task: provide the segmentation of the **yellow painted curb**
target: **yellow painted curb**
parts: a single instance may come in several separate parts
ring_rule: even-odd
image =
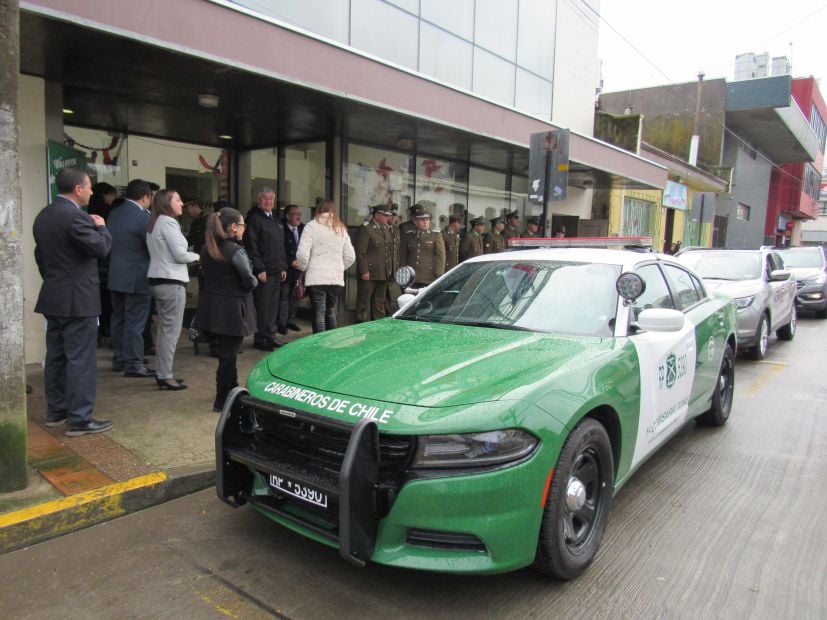
[[[167,481],[168,477],[165,472],[157,472],[74,495],[5,514],[0,516],[0,553],[29,545],[100,523],[126,514],[130,509],[135,511],[135,503],[147,493],[157,494],[155,487]]]
[[[39,505],[0,515],[0,528],[8,527],[37,518],[42,517],[71,508],[77,508],[93,502],[98,502],[119,496],[126,492],[145,487],[156,485],[167,480],[167,475],[163,472],[156,472],[74,495],[64,498],[43,503]]]

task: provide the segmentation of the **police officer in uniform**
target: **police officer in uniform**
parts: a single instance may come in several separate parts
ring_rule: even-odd
[[[449,224],[442,231],[443,242],[445,246],[446,260],[446,271],[454,267],[459,263],[460,257],[460,234],[463,224],[461,216],[451,215],[449,218]]]
[[[395,281],[394,277],[399,265],[399,256],[401,245],[400,231],[397,225],[399,206],[396,202],[389,206],[389,214],[387,217],[387,223],[391,241],[390,251],[391,263],[391,267],[390,276],[387,284],[386,301],[385,305],[387,314],[391,314],[398,309],[397,298],[402,295],[402,290]]]
[[[403,233],[401,241],[400,266],[411,266],[415,271],[414,287],[423,287],[431,283],[445,272],[445,247],[441,233],[430,230],[431,217],[428,211],[420,205],[415,205],[412,209],[412,215],[416,228]]]
[[[532,216],[527,218],[526,219],[526,229],[522,235],[525,238],[540,238],[539,227],[539,217]]]
[[[506,214],[506,225],[502,233],[502,235],[506,241],[511,238],[516,238],[521,236],[519,230],[519,222],[520,218],[518,212],[515,210]]]
[[[392,249],[392,242],[386,218],[390,212],[385,205],[372,206],[373,217],[361,226],[357,232],[355,246],[358,278],[357,282],[356,321],[361,322],[386,317],[385,300],[388,280],[393,276],[391,255]]]
[[[425,207],[418,203],[409,208],[409,220],[399,224],[398,228],[400,235],[400,237],[404,238],[406,233],[410,231],[416,231],[416,226],[414,222],[413,213],[418,210]]]
[[[462,239],[460,246],[460,257],[461,261],[483,254],[483,244],[485,225],[485,219],[481,216],[470,221],[472,228]]]
[[[502,217],[495,217],[490,220],[491,230],[483,237],[483,252],[486,254],[503,252],[506,248],[506,240],[502,235],[505,225]]]

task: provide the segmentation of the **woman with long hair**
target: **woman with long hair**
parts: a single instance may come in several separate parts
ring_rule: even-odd
[[[251,293],[258,281],[252,270],[251,262],[241,242],[245,227],[244,219],[240,212],[230,207],[225,207],[218,213],[212,213],[206,218],[205,243],[201,253],[203,283],[196,312],[195,327],[212,335],[216,343],[215,352],[219,360],[216,375],[216,394],[212,410],[219,412],[223,409],[228,394],[238,384],[236,360],[244,337],[256,331],[256,316]]]
[[[308,290],[313,310],[313,332],[317,333],[336,328],[337,324],[337,301],[344,288],[344,271],[355,262],[355,253],[346,226],[337,215],[335,202],[328,199],[321,202],[316,209],[313,220],[306,224],[299,243],[293,267],[305,272],[305,285]]]
[[[199,254],[187,251],[188,243],[182,232],[177,218],[181,216],[183,204],[179,195],[174,189],[162,189],[157,192],[150,203],[152,212],[146,237],[150,260],[147,277],[154,300],[157,313],[156,338],[156,379],[159,389],[178,390],[186,389],[187,385],[175,379],[172,369],[175,351],[182,327],[186,296],[186,286],[189,281],[187,264],[199,260]]]

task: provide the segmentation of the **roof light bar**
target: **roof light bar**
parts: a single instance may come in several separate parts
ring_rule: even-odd
[[[639,247],[652,248],[654,239],[650,236],[626,236],[624,237],[584,237],[562,238],[509,238],[508,243],[509,248],[557,248],[580,247],[586,248]]]

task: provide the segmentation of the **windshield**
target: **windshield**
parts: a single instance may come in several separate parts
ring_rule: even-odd
[[[782,250],[778,252],[782,257],[785,266],[789,268],[823,268],[824,264],[824,257],[822,252],[819,248],[807,249],[794,249]]]
[[[611,336],[617,305],[616,280],[622,270],[618,265],[578,263],[574,262],[501,260],[493,262],[464,263],[440,281],[423,292],[397,318],[412,320],[470,325],[493,328],[566,333],[581,335]]]
[[[740,280],[759,279],[762,274],[762,257],[760,252],[695,251],[694,251],[690,251],[677,257],[680,262],[697,272],[704,279]]]

